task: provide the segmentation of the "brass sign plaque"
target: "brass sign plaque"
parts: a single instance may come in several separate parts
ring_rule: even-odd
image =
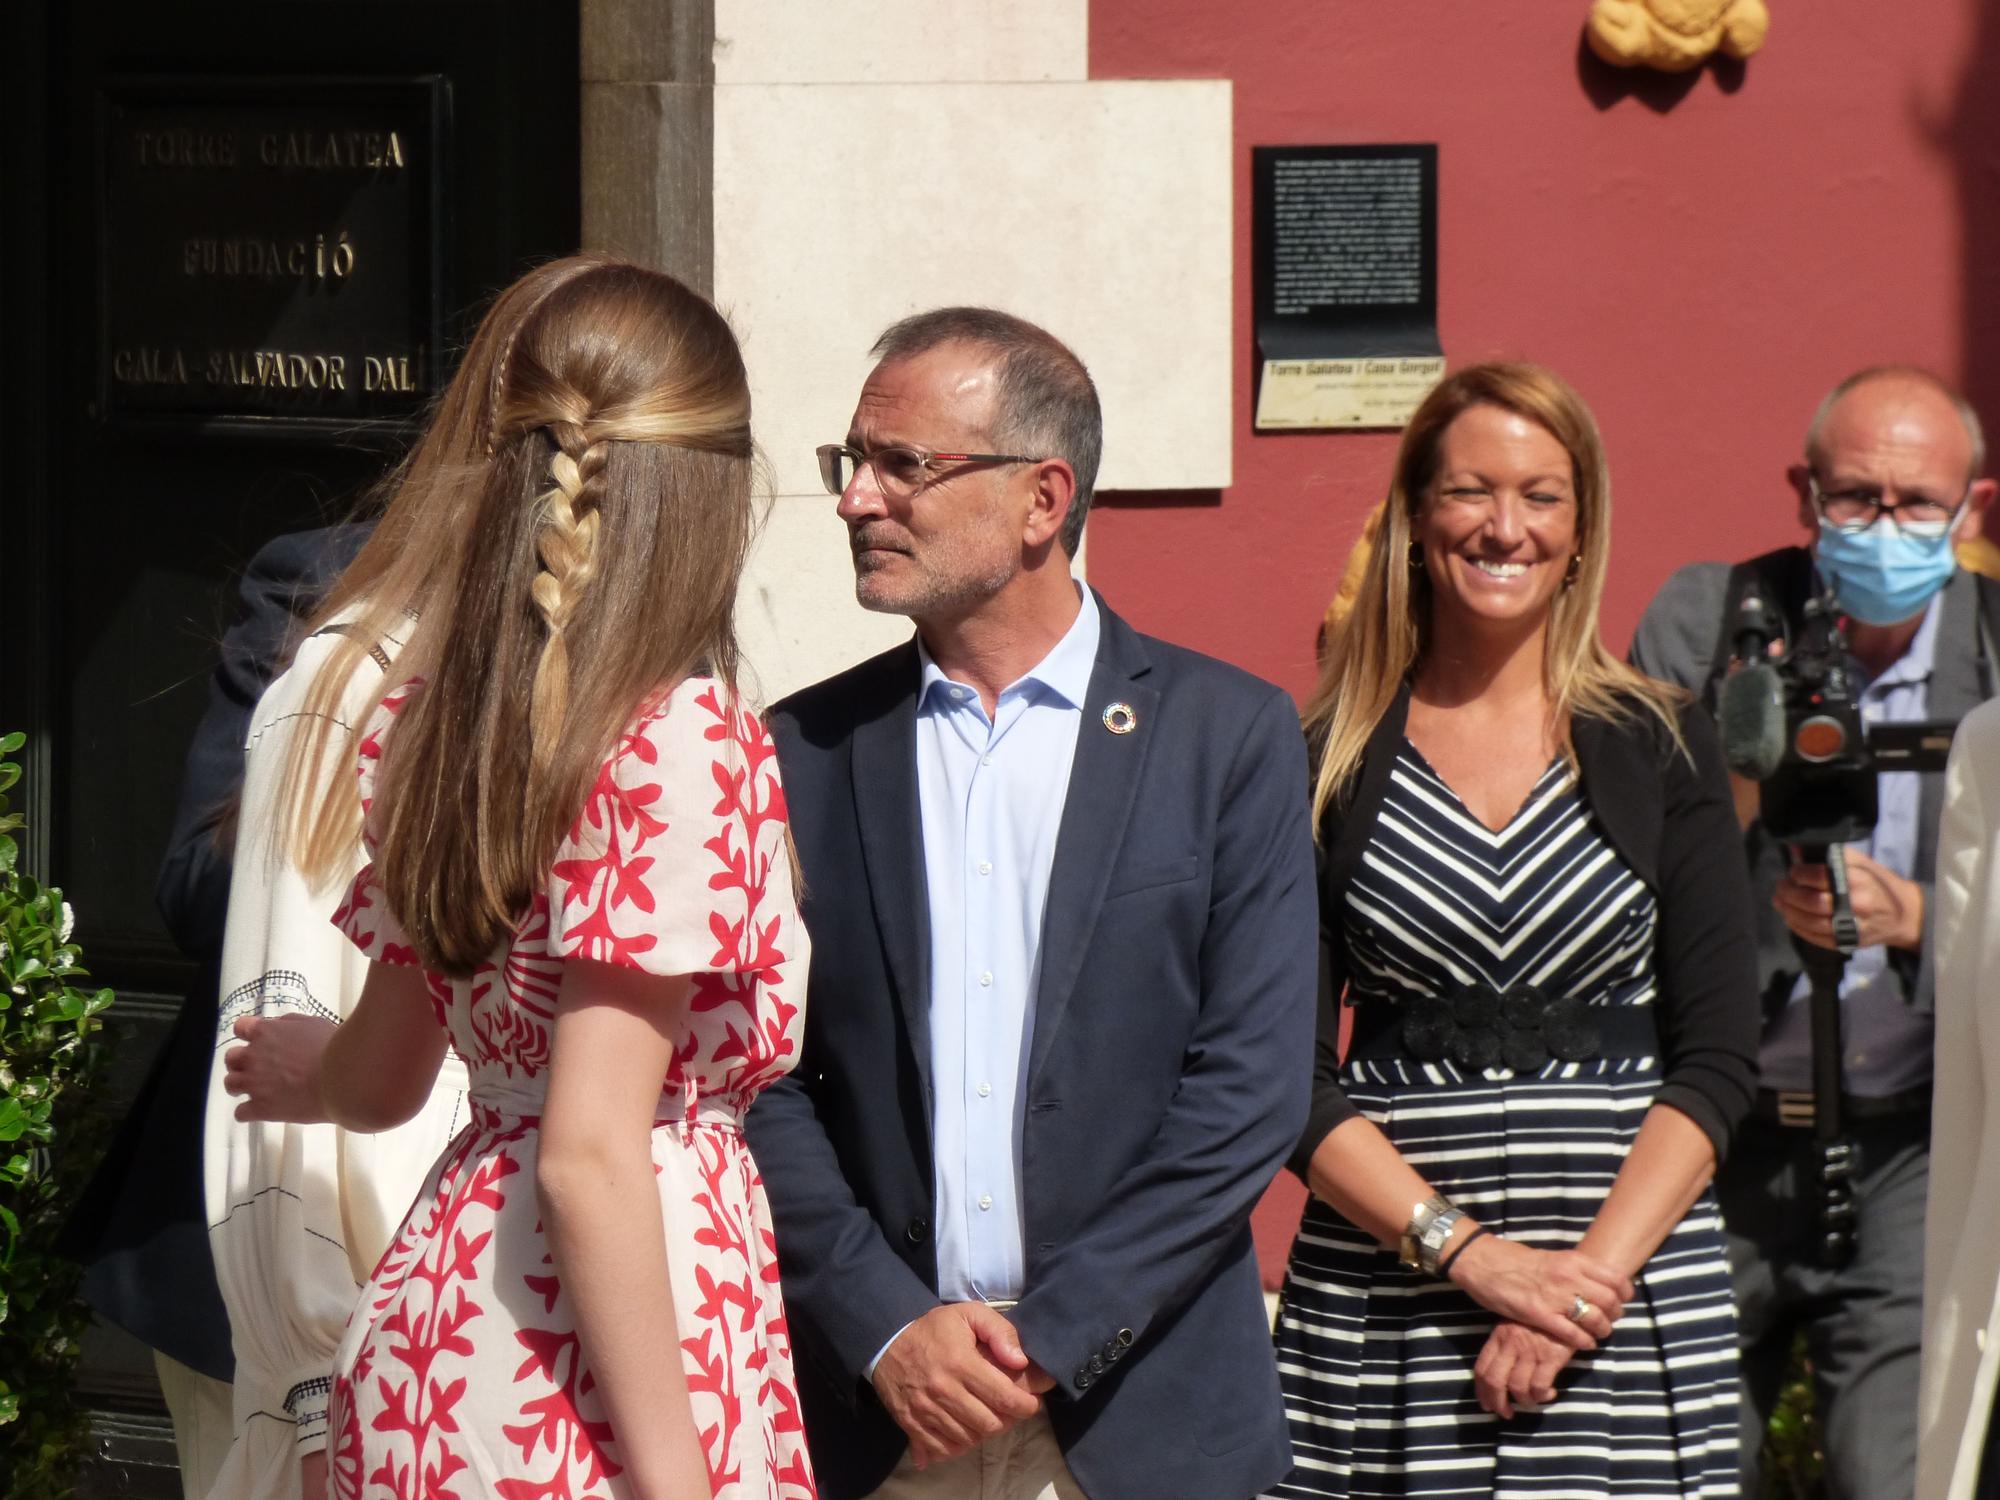
[[[449,127],[449,93],[441,77],[407,79],[122,79],[106,84],[99,107],[99,415],[118,425],[327,435],[409,423],[436,388],[441,310],[441,158]]]

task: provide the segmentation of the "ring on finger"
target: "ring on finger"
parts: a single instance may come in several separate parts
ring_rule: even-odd
[[[1573,1297],[1567,1315],[1570,1321],[1579,1324],[1595,1310],[1592,1303],[1579,1294]]]

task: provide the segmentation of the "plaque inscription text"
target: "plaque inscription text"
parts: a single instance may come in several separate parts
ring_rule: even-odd
[[[100,108],[101,219],[99,411],[114,421],[308,431],[407,423],[432,392],[440,313],[438,167],[446,116],[440,80],[240,80],[151,78],[108,84]]]

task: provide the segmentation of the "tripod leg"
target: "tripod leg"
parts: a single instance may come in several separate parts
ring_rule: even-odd
[[[1851,905],[1849,879],[1842,845],[1833,844],[1814,850],[1827,870],[1833,903],[1832,927],[1838,950],[1794,940],[1810,984],[1811,1030],[1814,1107],[1814,1155],[1818,1181],[1818,1260],[1834,1270],[1850,1262],[1854,1252],[1855,1211],[1851,1181],[1854,1167],[1854,1147],[1845,1139],[1841,1110],[1844,1046],[1840,991],[1844,973],[1859,936]]]

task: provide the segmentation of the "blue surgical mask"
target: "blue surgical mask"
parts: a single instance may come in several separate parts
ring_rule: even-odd
[[[1840,608],[1858,621],[1876,626],[1899,623],[1917,615],[1949,579],[1957,564],[1950,537],[1914,538],[1885,518],[1859,531],[1844,531],[1821,519],[1816,556],[1821,570],[1830,582]]]

